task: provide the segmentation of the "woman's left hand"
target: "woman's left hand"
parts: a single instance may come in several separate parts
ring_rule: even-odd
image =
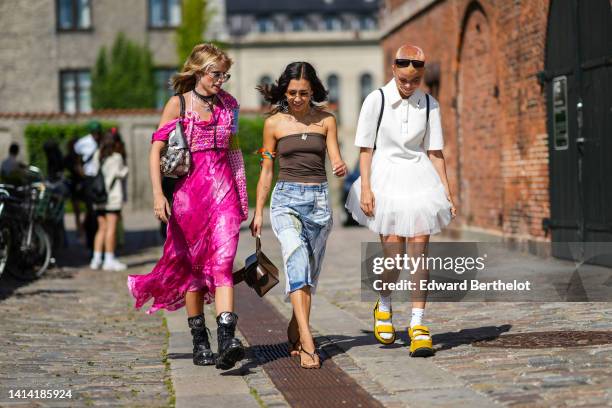
[[[451,204],[451,208],[450,209],[452,218],[455,218],[457,214],[457,210],[455,206],[451,196],[449,195],[447,195],[447,199],[450,203]]]
[[[333,174],[337,177],[344,177],[347,173],[348,172],[346,164],[341,160],[338,161],[332,164],[332,166]]]

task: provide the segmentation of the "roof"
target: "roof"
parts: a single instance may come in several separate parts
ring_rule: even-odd
[[[255,1],[251,0],[226,0],[226,12],[228,15],[235,14],[262,14],[285,13],[338,13],[345,12],[368,13],[374,13],[378,11],[380,0],[259,0]]]

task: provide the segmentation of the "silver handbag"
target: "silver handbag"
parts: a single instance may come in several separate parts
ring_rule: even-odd
[[[174,130],[170,132],[167,144],[161,151],[160,164],[161,173],[164,177],[177,178],[181,177],[187,174],[191,166],[191,156],[188,144],[186,140],[181,119],[185,116],[185,101],[183,95],[179,93],[180,105],[180,117]]]

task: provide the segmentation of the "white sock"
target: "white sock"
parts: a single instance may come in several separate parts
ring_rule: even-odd
[[[105,252],[104,257],[104,261],[108,263],[114,261],[114,253],[112,252]]]
[[[389,295],[386,296],[380,295],[379,304],[379,309],[380,311],[389,312],[391,311],[391,296]]]
[[[93,254],[92,261],[98,262],[102,260],[102,252],[94,251]]]
[[[410,325],[411,328],[417,325],[422,325],[422,321],[424,314],[424,309],[420,308],[412,308],[412,315]],[[415,337],[415,340],[425,340],[429,338],[429,336],[423,335],[419,335]]]
[[[421,325],[424,314],[424,309],[420,308],[412,308],[412,315],[410,325],[410,327],[413,327],[417,325]]]
[[[391,295],[385,296],[381,295],[379,300],[378,309],[380,311],[387,312],[391,312]],[[391,319],[383,320],[377,319],[375,323],[376,326],[383,325],[392,324]],[[380,333],[380,337],[386,340],[393,338],[393,333]]]

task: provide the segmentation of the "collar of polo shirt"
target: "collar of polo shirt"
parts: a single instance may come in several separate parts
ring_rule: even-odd
[[[394,77],[383,87],[383,91],[385,94],[385,96],[393,107],[397,107],[401,103],[403,99],[400,94]],[[423,91],[419,88],[414,91],[412,95],[406,99],[410,103],[421,107],[421,100],[424,95]]]

